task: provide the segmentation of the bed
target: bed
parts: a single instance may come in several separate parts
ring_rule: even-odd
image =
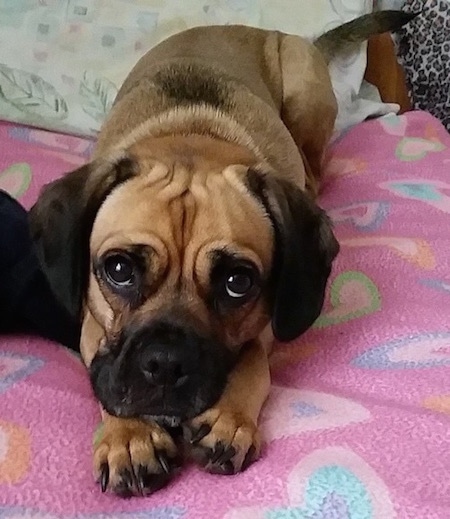
[[[167,488],[148,498],[125,500],[100,492],[91,475],[91,449],[100,416],[84,369],[76,355],[60,346],[31,337],[0,337],[0,519],[203,519],[392,519],[446,519],[450,518],[449,437],[450,401],[450,233],[450,136],[438,121],[425,112],[410,111],[402,71],[396,63],[390,40],[381,37],[370,43],[367,78],[377,84],[385,101],[400,102],[403,114],[369,120],[348,131],[333,143],[326,158],[326,179],[320,201],[333,220],[342,249],[331,276],[324,311],[311,330],[295,343],[275,346],[272,357],[273,387],[260,423],[266,443],[262,459],[242,474],[231,477],[210,476],[189,465]],[[30,208],[42,184],[87,161],[94,141],[1,122],[0,127],[0,185]]]

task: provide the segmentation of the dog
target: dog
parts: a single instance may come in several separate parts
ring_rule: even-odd
[[[272,340],[293,341],[309,328],[321,312],[327,281],[339,247],[327,215],[314,201],[320,186],[323,154],[333,132],[337,109],[328,69],[329,61],[375,34],[397,30],[414,16],[391,10],[367,15],[329,31],[313,41],[284,33],[241,26],[197,27],[172,36],[148,52],[136,65],[121,88],[100,133],[92,161],[45,187],[30,212],[31,231],[41,265],[59,302],[82,324],[80,346],[94,392],[102,408],[103,430],[94,450],[94,474],[101,487],[122,496],[148,495],[166,484],[180,465],[180,445],[171,432],[179,430],[188,454],[210,473],[236,474],[258,459],[262,445],[257,420],[270,389],[269,356]]]

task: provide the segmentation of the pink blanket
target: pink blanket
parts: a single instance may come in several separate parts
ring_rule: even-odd
[[[91,437],[100,417],[83,368],[76,357],[62,348],[36,339],[6,337],[0,338],[0,519],[67,519],[170,519],[245,519],[449,519],[450,510],[450,137],[439,123],[426,113],[414,112],[401,117],[391,116],[359,125],[333,145],[328,158],[328,178],[321,201],[334,220],[342,248],[334,269],[323,314],[312,329],[294,344],[276,346],[272,359],[274,386],[260,423],[267,442],[262,460],[240,475],[228,477],[206,475],[191,465],[167,488],[148,498],[125,500],[101,493],[91,475]],[[6,125],[0,125],[0,184],[29,206],[36,197],[38,186],[83,162],[90,153],[90,141]]]

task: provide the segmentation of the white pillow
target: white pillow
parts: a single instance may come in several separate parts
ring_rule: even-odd
[[[376,1],[376,8],[380,10],[392,9],[397,10],[401,10],[404,5],[406,1],[407,0],[380,0]]]
[[[315,35],[371,10],[372,0],[103,0],[1,0],[0,5],[0,119],[81,135],[95,135],[110,108],[119,87],[135,63],[148,49],[171,34],[196,25],[240,23],[308,36]],[[341,108],[337,126],[338,130],[365,118],[368,114],[360,109],[358,97],[366,64],[365,49],[348,60],[333,64],[332,75]]]

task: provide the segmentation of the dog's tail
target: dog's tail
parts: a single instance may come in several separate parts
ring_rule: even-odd
[[[407,13],[403,11],[395,10],[383,10],[364,15],[331,30],[318,37],[314,42],[328,63],[336,56],[343,55],[354,50],[356,46],[362,43],[370,37],[387,32],[394,32],[398,30],[403,26],[416,17],[420,13]]]

